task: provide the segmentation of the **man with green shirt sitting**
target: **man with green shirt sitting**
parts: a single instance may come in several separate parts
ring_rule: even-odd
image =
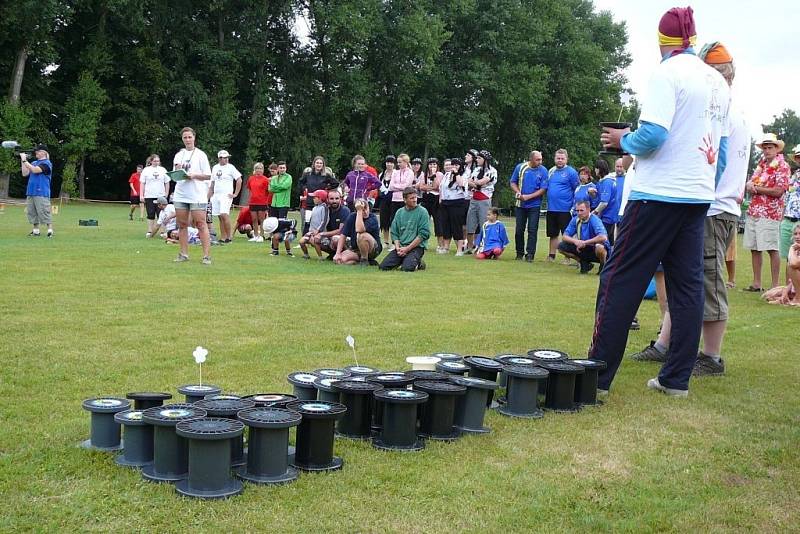
[[[430,233],[429,214],[425,208],[417,205],[417,190],[412,187],[406,187],[403,191],[404,208],[398,210],[391,224],[390,232],[394,247],[379,265],[380,270],[393,270],[399,266],[401,270],[408,272],[425,269],[425,264],[422,259]]]

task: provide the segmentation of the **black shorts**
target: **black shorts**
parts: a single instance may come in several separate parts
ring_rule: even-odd
[[[573,243],[563,241],[559,243],[558,249],[562,251],[578,257],[582,262],[599,263],[600,261],[596,254],[595,245],[584,246],[579,252]]]
[[[131,196],[130,199],[130,204],[133,205],[140,205],[140,197],[138,196]]]
[[[289,209],[288,207],[275,207],[269,206],[269,217],[275,217],[281,219],[287,218]]]
[[[268,206],[266,205],[250,205],[249,207],[251,212],[267,212],[268,210]]]
[[[572,218],[571,214],[568,212],[554,212],[548,210],[546,214],[546,235],[550,238],[558,237],[566,228],[569,224]]]
[[[144,198],[147,216],[147,220],[155,220],[158,216],[161,210],[157,207],[156,198]]]

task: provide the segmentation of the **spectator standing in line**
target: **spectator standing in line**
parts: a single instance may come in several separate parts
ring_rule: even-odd
[[[209,192],[209,196],[212,206],[212,216],[218,216],[221,234],[220,243],[232,243],[232,227],[230,219],[230,211],[234,198],[240,194],[242,182],[241,174],[235,166],[229,162],[230,154],[225,150],[220,150],[218,154],[218,162],[212,169],[212,174]]]
[[[389,185],[396,166],[397,160],[394,155],[389,155],[385,157],[384,167],[384,171],[378,176],[381,183],[377,202],[377,206],[379,213],[380,225],[383,237],[383,241],[386,246],[390,245],[391,207],[391,201],[393,194],[389,189]]]
[[[488,211],[486,221],[481,225],[481,229],[476,238],[476,259],[481,260],[489,259],[494,260],[498,260],[509,242],[504,224],[498,220],[499,214],[499,209],[491,206]]]
[[[323,190],[327,191],[338,188],[339,184],[332,170],[327,165],[323,156],[316,156],[312,161],[310,166],[305,169],[298,183],[298,187],[300,194],[301,220],[303,221],[303,233],[308,233],[308,223],[307,219],[314,206],[309,207],[309,202],[308,198],[309,194],[319,190]]]
[[[358,264],[362,266],[367,266],[372,262],[376,264],[375,259],[380,255],[382,248],[380,241],[380,230],[379,223],[375,215],[370,212],[369,203],[363,198],[355,201],[355,211],[349,215],[343,227],[341,236],[337,243],[337,250],[333,259],[336,264]]]
[[[527,162],[518,163],[510,177],[510,186],[515,195],[516,201],[515,213],[516,217],[515,234],[516,260],[524,259],[528,262],[533,262],[537,245],[541,203],[543,198],[547,191],[548,171],[542,164],[542,154],[538,151],[531,151]],[[527,227],[527,247],[525,243],[525,235]]]
[[[20,152],[19,156],[21,161],[21,173],[23,177],[28,177],[26,192],[26,215],[32,227],[32,231],[27,235],[34,237],[40,237],[40,224],[45,224],[47,228],[47,238],[53,238],[53,231],[50,198],[51,190],[52,166],[46,144],[38,144],[34,150],[35,161],[28,162],[26,153]]]
[[[161,164],[159,154],[152,154],[148,157],[146,167],[143,168],[139,178],[141,199],[143,200],[146,210],[146,214],[148,222],[148,230],[146,234],[146,239],[155,235],[156,227],[156,222],[161,210],[157,201],[158,197],[163,197],[167,198],[169,195],[169,177],[165,168]]]
[[[391,202],[391,219],[393,220],[397,211],[403,208],[404,204],[403,195],[403,191],[408,187],[412,187],[414,182],[415,177],[414,173],[410,167],[410,159],[407,154],[401,153],[397,158],[398,167],[392,174],[389,185],[389,189],[392,193]]]
[[[618,203],[621,198],[620,186],[617,182],[615,176],[605,175],[597,184],[599,204],[593,209],[593,214],[599,217],[605,228],[609,243],[613,246],[616,228],[616,224],[618,220],[619,205]]]
[[[576,206],[578,202],[585,201],[589,202],[592,210],[593,210],[599,205],[600,201],[597,190],[597,185],[592,182],[592,172],[588,166],[584,166],[579,169],[579,179],[580,185],[575,189],[573,211],[576,212]]]
[[[747,214],[744,237],[744,247],[751,251],[753,282],[745,291],[759,292],[763,291],[761,278],[762,272],[762,252],[766,251],[770,259],[771,288],[778,286],[780,271],[780,229],[784,208],[784,196],[789,187],[790,169],[781,152],[786,144],[773,133],[767,133],[756,146],[762,150],[762,156],[751,178],[746,182],[746,191],[752,195]]]
[[[467,183],[467,188],[471,193],[466,222],[468,243],[474,243],[475,234],[479,231],[481,224],[486,220],[486,216],[491,205],[491,200],[497,180],[497,171],[491,164],[493,155],[487,150],[481,150],[475,158],[476,170]],[[466,254],[472,254],[475,249],[473,244],[467,249]]]
[[[411,169],[414,176],[412,185],[415,187],[421,182],[424,177],[425,173],[423,169],[423,163],[422,158],[416,157],[411,160]],[[418,192],[418,197],[420,196]]]
[[[179,181],[176,185],[173,197],[179,231],[180,250],[175,262],[184,262],[189,260],[188,251],[188,229],[190,225],[198,230],[198,235],[202,246],[203,256],[202,263],[206,265],[211,264],[210,253],[210,239],[208,227],[206,221],[206,211],[208,203],[208,188],[207,183],[211,176],[211,168],[206,154],[196,146],[195,132],[192,128],[186,127],[180,131],[184,147],[175,156],[173,162],[173,170],[184,170],[188,177]]]
[[[279,219],[283,219],[287,218],[290,205],[290,201],[292,184],[292,176],[286,172],[287,166],[285,161],[278,161],[277,168],[278,173],[270,179],[269,190],[273,195],[269,213],[271,217],[275,217]]]
[[[477,162],[478,150],[474,149],[470,149],[465,154],[462,175],[462,179],[465,190],[465,201],[466,211],[465,213],[463,233],[466,238],[466,244],[464,248],[459,251],[456,255],[462,255],[465,253],[471,253],[474,247],[474,233],[470,237],[467,225],[467,215],[472,198],[473,190],[468,185],[478,171]]]
[[[366,160],[363,155],[358,154],[353,157],[352,162],[352,170],[347,174],[343,183],[347,206],[352,211],[355,205],[355,201],[359,199],[369,200],[369,196],[370,192],[380,188],[381,182],[376,175],[367,170]]]
[[[423,258],[427,242],[430,236],[430,218],[424,207],[417,205],[417,190],[410,186],[402,192],[404,200],[404,207],[397,212],[392,222],[391,235],[394,247],[379,265],[380,270],[392,270],[399,267],[401,271],[411,272],[425,269]]]
[[[247,187],[249,191],[249,209],[252,218],[251,222],[255,235],[250,238],[250,241],[257,242],[264,242],[262,223],[267,217],[269,206],[272,200],[272,194],[269,190],[270,178],[264,175],[264,163],[257,162],[254,166],[252,175],[248,178]]]
[[[129,214],[129,220],[133,221],[133,213],[139,206],[140,212],[139,221],[143,220],[144,216],[140,200],[140,177],[143,167],[142,165],[137,165],[136,172],[132,173],[128,180],[130,191],[130,204],[131,206]]]
[[[417,188],[419,192],[418,197],[421,197],[421,205],[426,208],[433,221],[434,233],[437,240],[437,254],[442,252],[444,240],[442,232],[439,209],[440,201],[440,188],[443,175],[439,170],[439,162],[437,158],[429,158],[426,163],[426,169],[417,183]]]
[[[440,182],[440,203],[439,210],[443,241],[440,253],[445,254],[449,253],[451,240],[455,240],[457,248],[456,256],[461,256],[465,247],[464,234],[464,227],[468,202],[465,198],[465,186],[462,161],[458,158],[451,158],[450,167]]]
[[[571,210],[574,203],[574,192],[579,184],[578,172],[568,164],[568,152],[564,149],[558,149],[555,153],[555,168],[551,169],[547,187],[547,195],[546,234],[549,239],[549,248],[548,261],[554,261],[559,241],[559,236],[565,229],[572,219]],[[565,260],[567,264],[570,260]]]

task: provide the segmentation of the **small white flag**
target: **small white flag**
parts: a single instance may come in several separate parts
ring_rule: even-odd
[[[197,346],[193,353],[194,358],[197,364],[201,364],[205,362],[208,354],[208,350],[200,346]]]
[[[346,341],[349,346],[354,349],[355,343],[355,342],[354,338],[350,335],[349,334],[346,338]]]

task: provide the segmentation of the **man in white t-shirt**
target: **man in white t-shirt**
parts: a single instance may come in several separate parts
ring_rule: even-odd
[[[206,154],[195,145],[195,132],[191,127],[186,127],[181,130],[181,136],[184,146],[175,156],[173,162],[173,170],[184,170],[187,176],[183,179],[177,181],[173,196],[173,203],[175,207],[179,232],[180,250],[175,262],[189,261],[188,250],[188,227],[192,226],[198,230],[203,252],[202,264],[211,264],[210,253],[210,238],[205,215],[208,202],[208,181],[211,177],[211,168]]]
[[[177,229],[176,213],[174,205],[169,203],[165,196],[161,196],[156,199],[156,204],[160,212],[155,227],[154,232],[161,233],[167,234],[171,231]]]
[[[219,150],[218,155],[218,162],[211,170],[211,181],[208,194],[212,205],[212,216],[219,216],[221,234],[220,243],[230,243],[232,239],[232,226],[230,220],[230,209],[234,198],[239,195],[242,183],[241,174],[234,165],[229,163],[230,154],[225,150]]]
[[[140,194],[141,198],[145,204],[148,222],[148,231],[145,236],[148,238],[154,235],[156,227],[156,220],[159,215],[160,210],[157,203],[157,198],[169,196],[169,177],[165,168],[161,166],[159,154],[151,154],[148,160],[147,166],[141,171],[140,178]]]
[[[715,180],[718,158],[724,166],[727,147],[727,119],[730,96],[729,89],[723,77],[696,56],[692,47],[696,39],[692,8],[672,8],[660,19],[658,37],[662,60],[653,75],[643,100],[639,129],[633,133],[628,130],[605,129],[600,139],[605,148],[622,148],[625,152],[636,155],[636,176],[613,251],[602,272],[596,303],[595,326],[589,357],[607,362],[607,368],[599,373],[598,388],[607,391],[621,362],[627,341],[629,326],[659,262],[663,263],[668,289],[668,305],[673,317],[672,327],[675,334],[658,377],[648,381],[647,387],[674,396],[686,397],[691,374],[697,357],[703,313],[703,238],[706,213],[715,198]]]

